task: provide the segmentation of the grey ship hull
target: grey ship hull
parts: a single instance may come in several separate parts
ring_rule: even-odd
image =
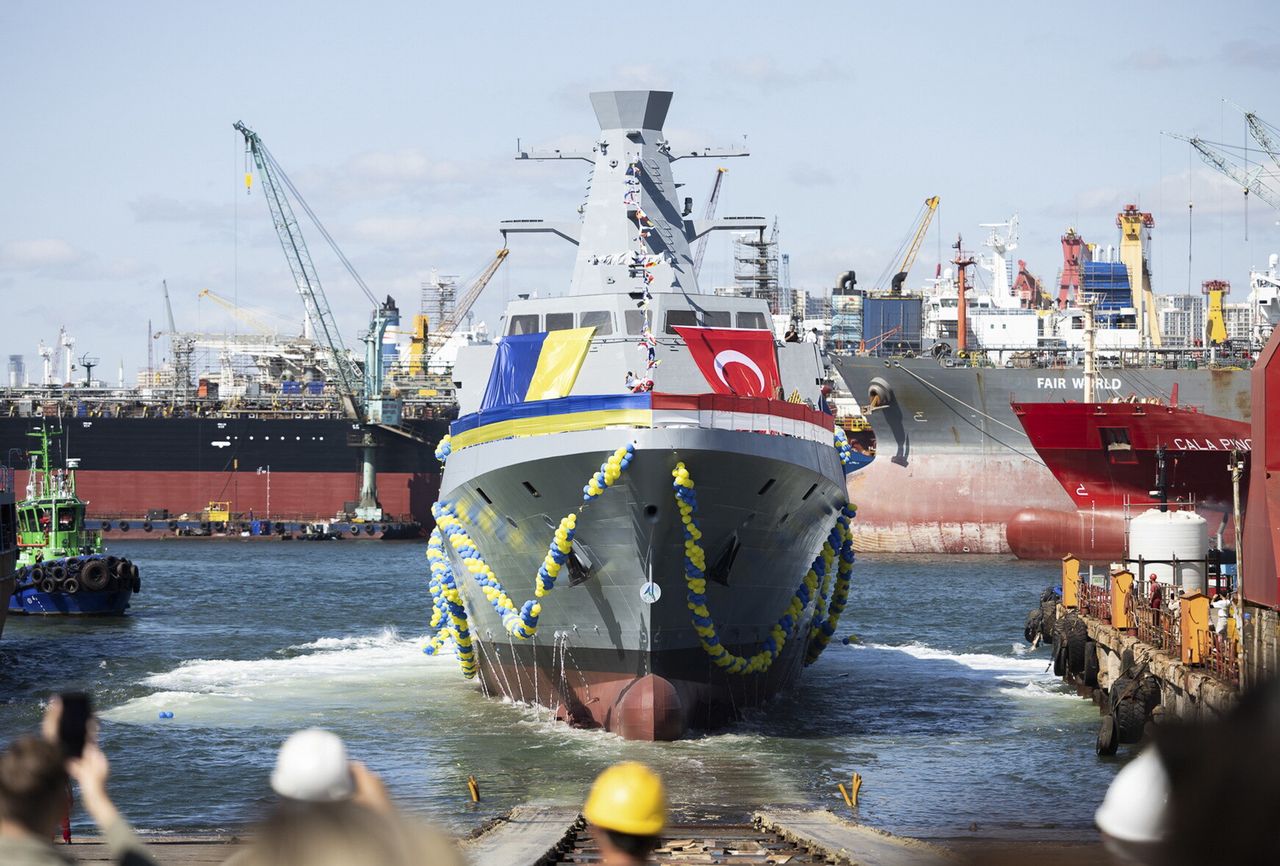
[[[544,600],[538,633],[529,641],[509,637],[495,612],[461,564],[453,563],[477,643],[480,680],[488,693],[552,707],[559,717],[581,725],[598,726],[634,739],[674,739],[690,728],[713,729],[791,685],[801,671],[813,609],[811,602],[795,635],[766,674],[744,676],[723,674],[701,647],[686,605],[683,529],[672,492],[672,468],[683,459],[696,482],[698,517],[709,568],[734,541],[741,545],[724,584],[708,578],[708,605],[727,649],[738,654],[753,654],[783,611],[845,502],[844,478],[834,449],[813,442],[746,432],[683,428],[576,432],[494,442],[457,451],[449,459],[443,481],[444,499],[455,504],[488,562],[518,606],[532,594],[533,579],[558,520],[582,504],[581,486],[606,457],[627,440],[636,444],[635,458],[618,483],[579,514],[576,540],[590,565],[588,577],[573,586],[567,568]],[[662,588],[657,603],[644,604],[639,590],[649,578]]]
[[[1014,553],[1025,559],[1056,559],[1068,552],[1083,554],[1100,538],[1123,537],[1123,526],[1101,526],[1077,515],[1076,507],[1038,457],[1011,409],[1011,403],[1082,399],[1083,369],[946,367],[927,357],[913,359],[837,356],[834,363],[854,396],[866,407],[873,389],[889,400],[886,406],[867,413],[877,437],[878,460],[849,478],[850,499],[860,507],[853,531],[857,550],[927,553]],[[1245,369],[1101,369],[1099,398],[1169,396],[1177,384],[1179,404],[1195,406],[1208,413],[1247,421],[1250,417],[1249,372]]]

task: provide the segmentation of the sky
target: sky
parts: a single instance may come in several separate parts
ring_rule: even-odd
[[[202,288],[279,316],[282,331],[296,330],[303,313],[258,184],[246,195],[244,142],[231,126],[239,119],[256,130],[375,294],[392,294],[406,313],[418,311],[421,282],[434,271],[474,278],[502,244],[496,224],[507,218],[571,219],[584,196],[587,164],[516,163],[516,147],[588,147],[598,129],[586,94],[591,90],[656,88],[676,91],[665,129],[675,148],[746,145],[752,156],[729,161],[718,214],[775,217],[794,286],[820,292],[851,268],[867,288],[885,271],[927,196],[940,195],[942,204],[907,284],[918,286],[961,233],[967,248],[980,249],[984,224],[1020,215],[1019,260],[1056,286],[1062,231],[1073,226],[1090,242],[1118,244],[1114,214],[1131,201],[1156,217],[1152,264],[1157,292],[1182,293],[1213,277],[1229,280],[1243,301],[1250,269],[1280,250],[1279,213],[1243,195],[1164,130],[1243,145],[1245,123],[1227,99],[1280,126],[1280,17],[1269,2],[1046,3],[700,3],[696,4],[332,2],[6,2],[0,5],[0,86],[7,122],[0,148],[4,177],[0,223],[0,355],[25,354],[29,377],[38,377],[37,342],[54,343],[62,326],[76,341],[73,354],[99,357],[98,375],[113,383],[121,363],[129,380],[147,363],[148,327],[166,328],[161,283],[166,280],[178,330],[244,331],[221,307],[196,297]],[[518,293],[561,294],[568,286],[575,249],[551,236],[522,236],[477,305],[477,319],[496,326],[504,301]],[[354,346],[370,314],[367,301],[313,228],[306,236],[347,344]],[[701,214],[718,162],[685,159],[674,170]],[[703,284],[730,282],[731,240],[721,232],[708,247]]]

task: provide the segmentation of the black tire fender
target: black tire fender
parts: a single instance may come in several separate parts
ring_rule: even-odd
[[[1117,725],[1115,716],[1109,713],[1104,715],[1101,719],[1095,747],[1096,755],[1101,756],[1111,756],[1116,754],[1119,744]]]
[[[1091,688],[1097,688],[1100,669],[1097,651],[1097,644],[1092,640],[1087,640],[1085,644],[1085,653],[1083,673],[1084,684]]]
[[[109,574],[107,563],[100,559],[94,559],[86,563],[81,572],[81,581],[85,588],[94,591],[99,591],[106,588],[109,580]]]

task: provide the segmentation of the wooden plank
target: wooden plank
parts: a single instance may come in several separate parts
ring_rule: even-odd
[[[234,837],[215,837],[177,838],[171,837],[149,838],[143,837],[143,841],[151,857],[162,866],[182,866],[186,864],[221,864],[234,854],[241,841]],[[68,846],[57,845],[59,852],[71,854],[79,863],[115,863],[106,844],[98,837],[87,837]]]
[[[499,821],[479,836],[462,844],[462,850],[471,862],[479,864],[509,864],[513,866],[533,866],[550,858],[572,835],[578,827],[579,814],[576,809],[547,806],[520,806],[512,810],[506,818]]]
[[[956,855],[937,846],[917,840],[896,836],[868,827],[843,821],[828,811],[790,810],[773,810],[755,813],[754,819],[761,827],[770,830],[795,843],[824,853],[838,863],[850,866],[934,866],[958,862]]]

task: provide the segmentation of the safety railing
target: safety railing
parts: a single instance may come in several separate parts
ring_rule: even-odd
[[[1201,633],[1201,657],[1206,672],[1228,685],[1238,686],[1240,681],[1239,655],[1237,642],[1227,633],[1220,634],[1211,630]]]
[[[1110,623],[1112,619],[1111,600],[1111,588],[1107,585],[1096,586],[1090,583],[1087,575],[1082,575],[1079,585],[1078,594],[1078,604],[1080,611],[1090,618],[1106,623]]]
[[[1174,616],[1162,605],[1158,608],[1152,608],[1136,594],[1131,594],[1127,601],[1127,611],[1130,622],[1135,629],[1137,639],[1176,658],[1181,658],[1182,654],[1180,629]]]

